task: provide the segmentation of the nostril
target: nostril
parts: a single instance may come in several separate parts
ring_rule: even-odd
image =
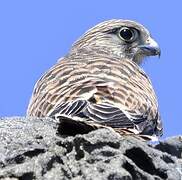
[[[149,43],[150,43],[150,40],[148,38],[146,42]]]
[[[146,44],[149,44],[150,43],[149,40],[146,40]]]

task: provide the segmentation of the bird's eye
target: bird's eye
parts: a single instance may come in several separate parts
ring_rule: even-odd
[[[119,37],[123,40],[127,42],[131,42],[135,40],[135,35],[136,37],[135,32],[133,29],[126,27],[124,27],[120,29],[119,33]]]

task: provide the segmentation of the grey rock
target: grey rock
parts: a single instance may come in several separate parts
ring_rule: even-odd
[[[134,179],[151,180],[159,180],[163,179],[174,180],[181,180],[180,169],[180,158],[171,153],[162,151],[157,147],[130,136],[120,137],[114,132],[108,129],[101,129],[93,131],[87,134],[72,136],[64,136],[59,134],[59,124],[52,119],[48,118],[23,118],[15,117],[13,118],[4,118],[0,119],[0,179],[14,180],[17,179],[24,179],[53,180],[66,179],[81,180],[79,179],[94,180],[96,179],[101,180],[130,180]],[[174,148],[177,147],[175,143]]]
[[[155,147],[155,148],[160,150],[164,152],[166,152],[170,154],[179,158],[182,158],[182,136],[175,136],[177,137],[172,137],[165,139],[167,140],[162,141],[158,144]]]

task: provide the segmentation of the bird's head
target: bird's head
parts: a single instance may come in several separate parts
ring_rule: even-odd
[[[142,62],[143,58],[147,56],[153,56],[157,55],[160,56],[160,49],[158,45],[155,41],[151,36],[149,32],[145,27],[138,23],[134,21],[128,20],[120,20],[112,19],[114,20],[109,20],[101,23],[97,25],[89,30],[73,45],[72,49],[78,49],[87,48],[98,51],[98,52],[103,51],[111,55],[117,56],[118,57],[122,59],[126,58],[131,60],[138,64]]]

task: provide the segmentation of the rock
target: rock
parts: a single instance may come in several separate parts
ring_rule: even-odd
[[[171,137],[163,141],[159,142],[160,143],[156,145],[155,148],[160,150],[164,152],[166,152],[170,154],[179,158],[182,158],[182,136],[178,136],[174,137]]]
[[[0,119],[0,179],[12,180],[19,179],[21,180],[26,179],[50,180],[69,179],[78,180],[82,179],[91,180],[99,179],[118,180],[125,180],[140,179],[159,180],[163,179],[174,180],[180,180],[181,176],[180,165],[181,161],[177,153],[174,154],[169,151],[160,148],[162,143],[164,143],[168,150],[168,144],[174,148],[178,147],[178,141],[175,141],[180,137],[174,137],[171,143],[162,142],[154,147],[152,145],[130,136],[120,137],[114,131],[107,129],[101,129],[93,131],[87,134],[72,136],[64,136],[59,134],[59,124],[52,119],[48,118],[21,118],[16,117],[12,118]]]

